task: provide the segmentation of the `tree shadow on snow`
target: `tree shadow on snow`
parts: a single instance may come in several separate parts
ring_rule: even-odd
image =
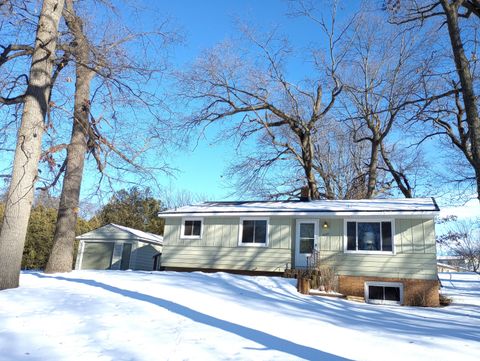
[[[91,286],[100,288],[127,297],[140,301],[146,302],[160,307],[196,322],[211,326],[247,339],[264,346],[268,350],[275,350],[308,360],[319,360],[334,361],[349,360],[349,359],[322,351],[314,348],[298,344],[252,328],[240,325],[205,314],[174,302],[144,294],[139,292],[127,290],[96,281],[88,279],[69,278],[60,276],[48,276],[38,273],[31,273],[37,277],[49,279],[53,278],[59,280],[84,284]]]
[[[216,278],[204,273],[164,274],[158,276],[165,278],[172,277],[172,283],[178,284],[178,277],[184,277],[191,285],[194,281],[202,289],[228,296],[235,299],[241,296],[244,303],[250,303],[258,309],[264,308],[270,310],[274,308],[285,314],[298,318],[305,318],[329,323],[363,332],[383,330],[391,333],[397,337],[403,337],[409,339],[416,336],[421,336],[423,344],[428,344],[431,336],[453,339],[469,340],[479,342],[480,334],[475,320],[480,317],[474,314],[466,315],[467,311],[463,309],[445,308],[415,308],[413,312],[408,312],[409,307],[372,305],[325,297],[305,296],[299,294],[294,287],[283,279],[273,277],[268,280],[273,287],[266,287],[250,276],[242,276],[234,282],[229,282],[228,274],[217,273]],[[466,316],[474,322],[466,324],[462,318]],[[472,305],[471,309],[480,311],[480,307]],[[208,276],[208,282],[204,281]]]

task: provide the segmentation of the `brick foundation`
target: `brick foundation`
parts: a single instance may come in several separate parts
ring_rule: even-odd
[[[439,284],[437,280],[408,279],[396,278],[368,277],[354,276],[338,276],[338,291],[343,294],[349,296],[364,297],[364,285],[366,281],[391,282],[403,283],[403,305],[422,306],[427,306],[432,307],[439,306]]]

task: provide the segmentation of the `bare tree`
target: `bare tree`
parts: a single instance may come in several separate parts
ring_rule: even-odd
[[[337,73],[339,63],[343,60],[344,50],[339,48],[340,42],[349,25],[338,30],[335,21],[336,7],[333,6],[330,20],[315,19],[323,34],[328,45],[327,50],[318,57],[313,56],[312,60],[316,65],[316,78],[307,78],[303,80],[289,80],[286,71],[287,59],[291,49],[287,42],[278,39],[273,32],[261,40],[249,30],[244,31],[249,46],[254,48],[251,53],[241,53],[239,44],[225,43],[204,54],[193,66],[191,70],[180,75],[180,83],[183,89],[182,96],[199,108],[188,119],[187,125],[208,124],[222,120],[232,120],[229,132],[238,136],[240,142],[256,136],[261,145],[268,144],[271,152],[267,159],[257,158],[257,176],[287,158],[294,168],[290,169],[291,184],[284,190],[284,194],[294,194],[303,183],[307,185],[310,197],[316,199],[327,196],[320,191],[315,169],[315,134],[319,130],[330,113],[342,89]]]
[[[476,55],[478,23],[480,16],[480,2],[476,0],[452,0],[403,1],[386,1],[387,8],[392,16],[391,21],[397,24],[413,23],[421,26],[428,22],[437,20],[442,24],[446,24],[453,58],[454,70],[458,78],[452,81],[448,80],[447,84],[452,84],[454,89],[458,90],[459,94],[456,93],[453,115],[449,116],[449,112],[443,112],[441,116],[433,116],[428,119],[434,120],[434,124],[442,130],[438,133],[446,136],[463,155],[474,172],[474,181],[478,199],[480,200],[480,124],[476,86],[477,79],[475,75],[477,59]],[[470,26],[473,26],[473,31],[463,31]],[[473,53],[470,59],[467,55],[468,49]],[[438,113],[437,107],[433,106],[433,112]],[[434,102],[427,102],[426,107],[430,106]],[[468,19],[472,19],[469,24]]]
[[[207,194],[194,193],[188,190],[182,189],[178,189],[176,190],[171,187],[163,190],[161,196],[163,209],[171,209],[189,205],[202,203],[212,198],[206,195]]]
[[[445,233],[437,237],[437,242],[447,248],[453,255],[461,257],[466,262],[465,266],[477,273],[480,269],[480,219],[476,218],[470,219],[464,219],[460,220],[455,217],[449,217],[451,218],[442,219],[440,223],[446,223],[447,228]]]
[[[365,164],[368,163],[369,152],[368,145],[363,142],[354,142],[352,138],[351,130],[345,123],[335,120],[326,123],[316,135],[315,150],[315,168],[318,174],[324,193],[328,199],[361,199],[366,197],[367,190],[366,173]]]
[[[71,54],[75,62],[76,79],[72,135],[67,148],[67,156],[56,178],[64,171],[63,184],[52,252],[45,271],[49,273],[71,271],[72,266],[75,236],[75,227],[79,206],[80,191],[85,159],[87,151],[93,155],[100,173],[108,177],[105,160],[112,164],[112,154],[119,158],[122,163],[132,167],[138,172],[144,172],[144,168],[135,157],[135,153],[142,153],[144,149],[136,148],[133,155],[126,152],[115,138],[103,133],[99,123],[101,119],[95,119],[92,115],[92,107],[97,102],[110,98],[112,91],[108,88],[112,86],[124,92],[124,98],[138,103],[147,110],[152,107],[154,96],[135,92],[132,84],[142,80],[138,78],[124,79],[125,74],[134,72],[150,78],[159,69],[145,65],[140,61],[127,60],[129,53],[124,51],[123,46],[135,40],[147,40],[146,33],[129,33],[118,39],[102,39],[98,45],[89,39],[84,28],[85,21],[78,14],[76,6],[72,0],[67,0],[63,15],[72,38],[68,45],[64,43],[60,47]],[[94,92],[98,98],[91,103],[91,83],[97,76],[102,82]],[[118,126],[120,116],[111,119],[113,124]],[[156,33],[165,40],[167,33]],[[98,97],[106,89],[106,98]],[[117,101],[109,104],[125,106]]]
[[[19,129],[12,176],[6,203],[2,228],[0,234],[0,289],[13,288],[18,287],[23,247],[32,203],[39,159],[41,154],[41,145],[44,128],[44,122],[49,106],[49,99],[51,87],[53,62],[58,34],[58,28],[64,4],[63,0],[44,0],[39,19],[28,84],[24,105],[21,125]]]
[[[47,273],[72,271],[75,234],[75,227],[79,210],[80,189],[82,180],[88,137],[90,129],[90,87],[95,71],[89,67],[90,61],[90,46],[83,30],[83,21],[75,12],[73,0],[66,0],[63,15],[68,28],[72,35],[74,40],[69,51],[75,60],[76,67],[76,78],[72,135],[67,150],[67,156],[64,163],[65,171],[53,243],[53,247],[45,269]]]
[[[366,174],[367,188],[365,198],[371,198],[380,193],[388,191],[394,183],[404,196],[410,199],[413,195],[413,182],[409,179],[408,168],[394,162],[399,158],[394,155],[393,150],[406,154],[415,152],[415,147],[406,152],[404,147],[393,146],[393,142],[388,139],[402,133],[402,124],[406,123],[412,115],[414,100],[421,88],[421,74],[425,72],[425,63],[418,61],[424,47],[423,40],[410,33],[391,28],[381,30],[385,20],[368,12],[357,18],[356,29],[350,52],[349,72],[342,79],[345,85],[347,97],[346,104],[347,116],[351,121],[354,141],[358,143],[369,143],[370,152]],[[382,172],[390,175],[390,177],[380,176]],[[417,154],[413,154],[413,161],[417,158]]]

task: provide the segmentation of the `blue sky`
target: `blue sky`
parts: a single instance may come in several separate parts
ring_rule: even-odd
[[[287,0],[249,0],[235,1],[207,0],[203,1],[185,0],[175,1],[144,1],[142,8],[134,13],[127,7],[120,8],[123,16],[133,29],[140,22],[146,29],[153,27],[168,18],[171,28],[177,28],[185,41],[172,48],[170,56],[171,70],[184,68],[205,50],[225,40],[238,38],[238,24],[247,24],[261,32],[276,28],[279,33],[288,36],[290,42],[295,48],[307,51],[311,45],[320,46],[322,39],[318,27],[305,18],[287,16],[290,7]],[[165,155],[170,166],[177,170],[171,175],[159,174],[157,178],[162,187],[169,190],[187,190],[191,192],[204,195],[213,200],[231,199],[230,194],[235,190],[227,186],[229,179],[225,179],[224,173],[229,164],[237,158],[236,145],[231,139],[220,142],[214,142],[222,128],[221,124],[208,127],[203,136],[193,137],[191,143],[180,150],[175,149]],[[306,62],[306,58],[300,50],[298,57],[289,65],[289,77],[303,77],[310,65]],[[340,19],[347,14],[350,15],[359,5],[359,1],[342,1],[338,11]],[[91,185],[96,183],[95,170],[91,166],[85,177],[83,195],[89,194]],[[150,161],[155,163],[155,155],[151,154]],[[119,188],[129,186],[125,184],[118,184]],[[181,109],[184,113],[188,113],[188,109]],[[166,86],[165,92],[170,91]],[[241,198],[237,195],[233,198]]]
[[[187,1],[159,1],[152,4],[158,11],[159,16],[169,16],[185,36],[184,44],[176,48],[174,58],[177,65],[193,61],[203,50],[236,35],[238,22],[246,22],[261,26],[265,28],[281,27],[287,30],[286,25],[290,24],[289,28],[293,28],[299,32],[284,15],[287,11],[287,2],[279,0],[254,1],[250,0],[240,1],[223,1],[219,0],[199,1]],[[179,170],[175,178],[165,180],[175,188],[188,190],[194,193],[200,193],[217,200],[225,199],[233,190],[227,187],[223,174],[230,161],[236,157],[235,145],[230,142],[214,142],[220,127],[208,127],[204,137],[198,138],[198,143],[194,142],[182,153],[178,153],[169,157],[170,162]]]
[[[196,1],[192,0],[160,1],[144,1],[139,10],[133,11],[126,5],[120,5],[121,15],[133,29],[140,23],[145,29],[152,28],[166,18],[170,19],[170,27],[178,29],[185,40],[171,49],[170,62],[173,68],[182,69],[192,61],[204,50],[229,38],[238,39],[238,23],[246,23],[262,32],[277,28],[279,33],[287,35],[292,45],[298,49],[306,50],[312,44],[318,45],[322,41],[318,28],[305,18],[287,17],[289,3],[285,0],[214,0]],[[219,124],[208,128],[202,137],[193,137],[192,142],[179,150],[176,149],[164,155],[170,166],[176,170],[171,176],[159,173],[157,179],[162,188],[170,190],[187,190],[193,193],[205,195],[212,200],[225,200],[234,190],[226,186],[229,180],[224,178],[224,173],[229,164],[237,157],[235,143],[230,140],[215,142],[218,133],[222,128]],[[92,188],[98,179],[94,165],[90,161],[85,174],[81,197],[85,199],[90,196]],[[290,76],[304,76],[309,65],[300,54],[289,68]],[[340,1],[339,15],[350,14],[359,5],[360,1]],[[149,157],[149,163],[160,162],[153,152]],[[126,183],[119,183],[114,186],[119,188],[130,187]],[[168,91],[168,85],[159,91]],[[188,109],[181,109],[187,113]],[[312,1],[317,4],[321,1]]]
[[[309,21],[303,18],[295,18],[286,16],[289,10],[288,1],[278,0],[255,0],[229,1],[213,0],[203,1],[182,0],[178,1],[158,1],[150,3],[146,6],[155,10],[146,18],[142,20],[154,23],[163,17],[169,17],[173,24],[179,28],[185,39],[183,44],[175,48],[172,61],[177,68],[192,61],[204,50],[230,38],[238,38],[238,24],[247,24],[261,31],[268,31],[277,27],[279,33],[288,35],[291,42],[296,48],[305,49],[311,44],[319,41],[319,29]],[[187,148],[168,156],[170,164],[179,171],[172,177],[162,178],[161,183],[177,189],[185,189],[192,192],[206,195],[211,199],[220,200],[225,199],[233,192],[232,188],[228,188],[224,173],[230,162],[237,157],[235,145],[232,141],[214,142],[221,126],[210,126],[202,137],[193,140],[192,144]],[[303,58],[299,58],[292,69],[292,73],[297,72],[300,77],[304,75],[306,64]],[[348,0],[341,6],[347,6],[342,10],[348,12],[348,5],[354,6],[359,4]]]

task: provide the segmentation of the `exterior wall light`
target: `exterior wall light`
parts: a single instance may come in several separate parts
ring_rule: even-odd
[[[325,221],[322,227],[324,230],[328,230],[329,226],[327,222]]]

